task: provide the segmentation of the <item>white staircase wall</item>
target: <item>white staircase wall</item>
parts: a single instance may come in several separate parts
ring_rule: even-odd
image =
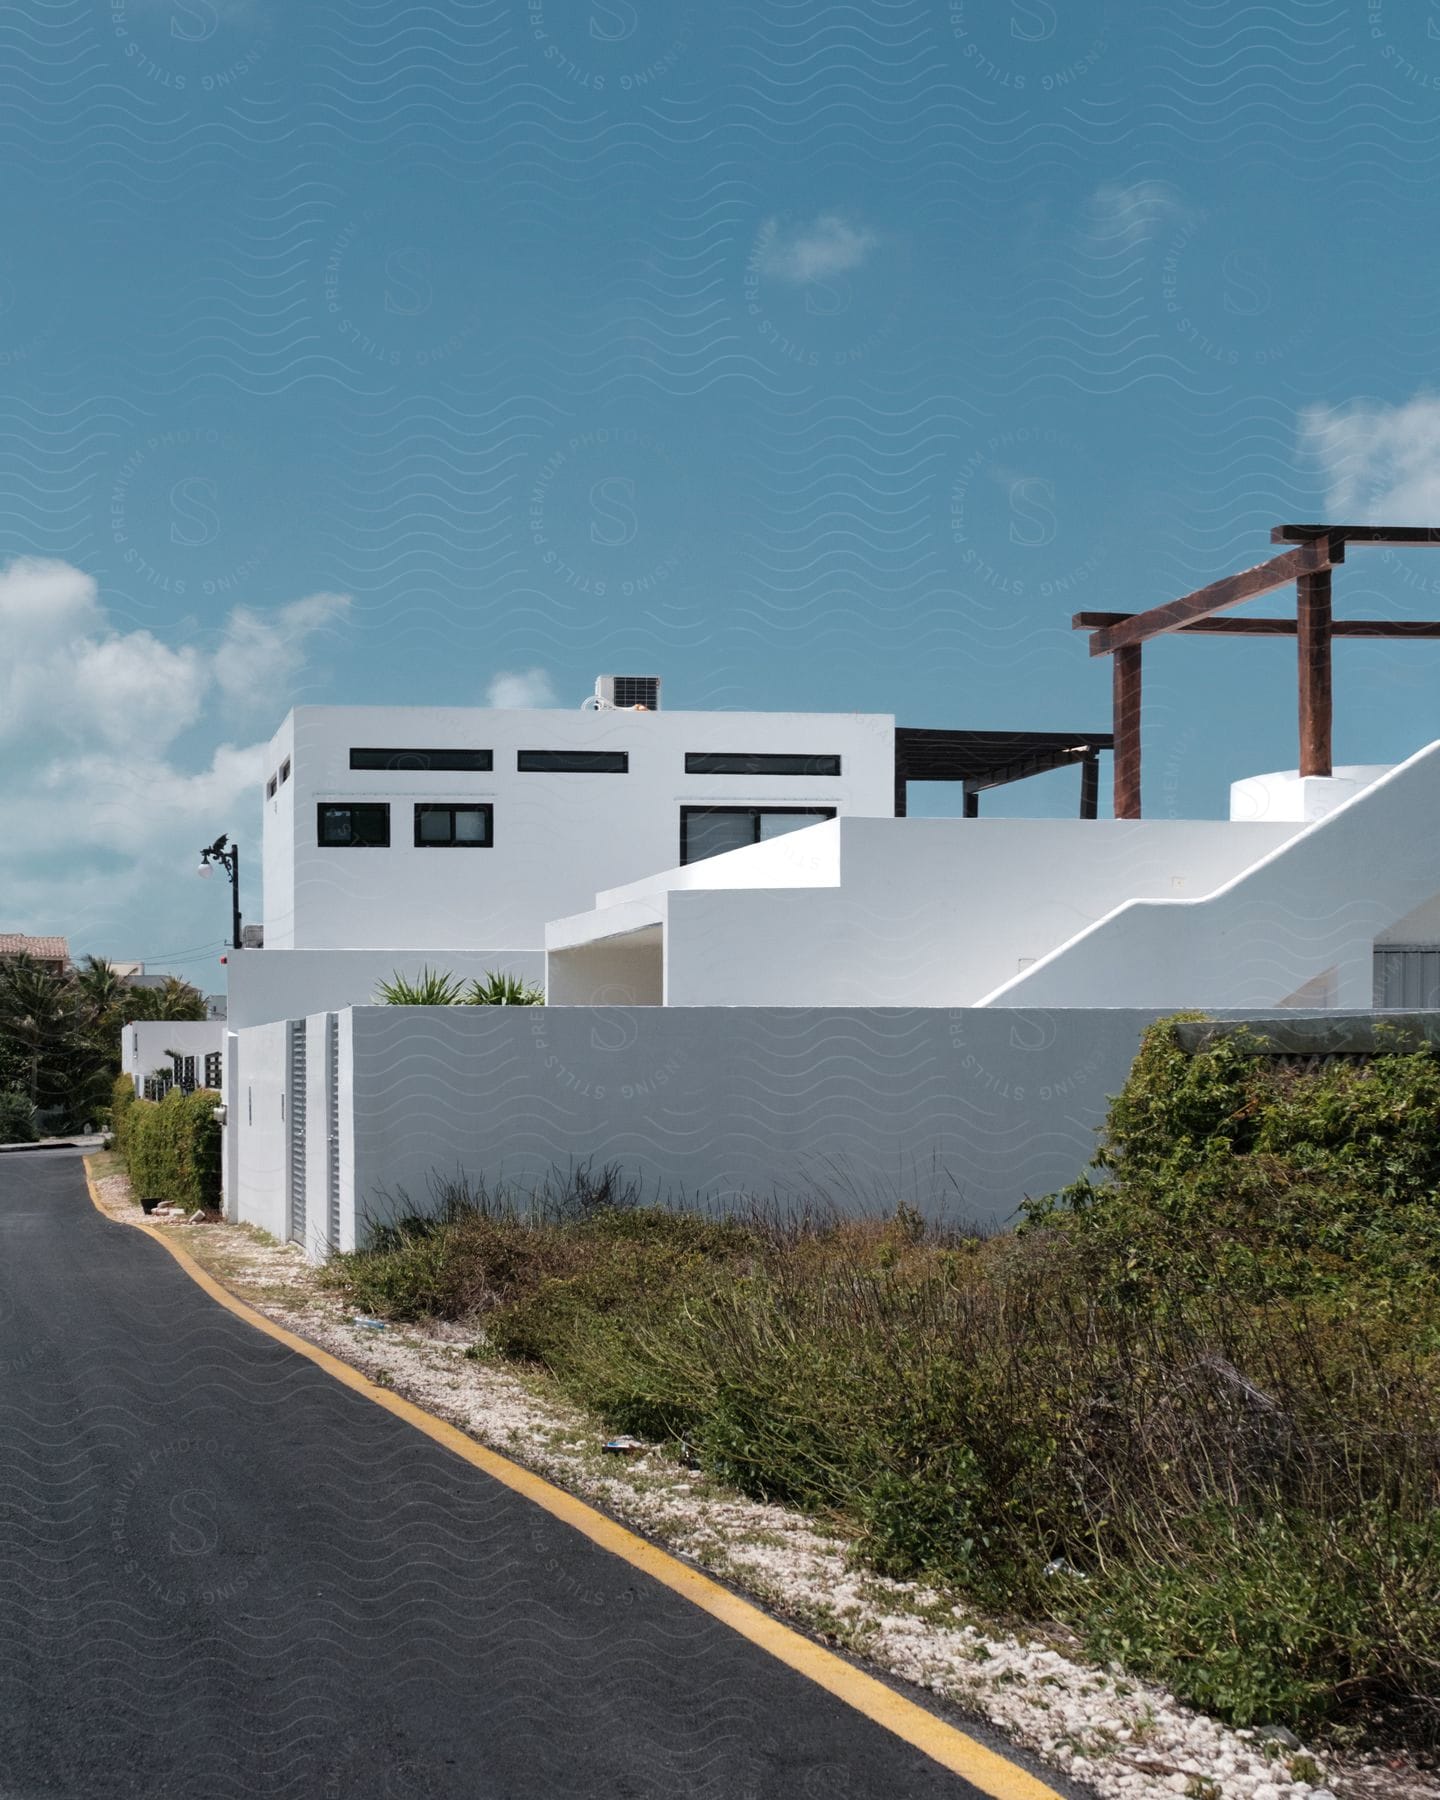
[[[1076,1007],[1239,1008],[1314,1003],[1319,992],[1328,1006],[1365,1009],[1373,1003],[1373,944],[1399,921],[1440,894],[1440,742],[1428,746],[1205,897],[1136,899],[1127,902],[979,1001],[983,1006]]]

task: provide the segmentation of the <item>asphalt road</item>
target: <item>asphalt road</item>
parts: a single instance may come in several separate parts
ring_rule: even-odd
[[[293,1796],[314,1800],[576,1796],[814,1800],[974,1795],[976,1790],[643,1574],[216,1305],[154,1241],[103,1218],[90,1204],[76,1153],[0,1156],[0,1800]]]

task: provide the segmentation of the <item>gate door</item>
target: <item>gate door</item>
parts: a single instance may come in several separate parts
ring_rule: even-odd
[[[289,1237],[304,1244],[306,1229],[306,1053],[307,1047],[306,1020],[289,1022],[289,1086],[288,1099],[289,1127]]]

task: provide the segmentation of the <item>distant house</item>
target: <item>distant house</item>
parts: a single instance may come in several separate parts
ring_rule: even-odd
[[[0,932],[0,960],[24,956],[30,957],[52,973],[63,974],[71,965],[67,938],[63,936],[34,936],[24,933]]]

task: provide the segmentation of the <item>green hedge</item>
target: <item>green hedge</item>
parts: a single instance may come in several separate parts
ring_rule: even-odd
[[[137,1097],[132,1077],[122,1074],[113,1083],[110,1125],[113,1149],[124,1160],[127,1119]]]
[[[114,1110],[114,1143],[125,1164],[137,1200],[152,1196],[193,1209],[219,1210],[220,1204],[220,1127],[213,1114],[220,1095],[203,1089],[187,1095],[174,1088],[159,1103],[137,1098],[127,1077],[116,1083]]]

